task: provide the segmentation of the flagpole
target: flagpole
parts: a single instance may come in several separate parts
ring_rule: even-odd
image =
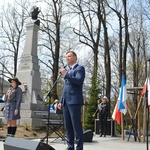
[[[126,77],[123,73],[122,77],[122,81],[119,95],[119,102],[118,109],[121,113],[121,124],[122,136],[122,140],[124,140],[124,113],[125,115],[127,111],[126,104],[127,97],[126,82]]]
[[[147,147],[147,150],[149,150],[148,139],[148,134],[149,120],[149,110],[148,101],[148,97],[149,93],[148,92],[150,92],[150,91],[147,90],[147,93],[146,98],[147,98],[146,101],[146,124],[147,128],[146,126],[147,130],[146,128],[147,133],[146,131],[147,135],[147,143],[146,141],[147,145],[146,143]],[[149,81],[150,67],[150,58],[147,59],[147,60],[149,64],[149,68],[147,73],[148,81],[147,80],[148,83],[148,87],[149,85]]]
[[[146,110],[147,116],[146,114],[147,118],[147,122],[146,120],[147,126],[147,150],[149,150],[148,139],[148,133],[149,121],[149,114],[148,103],[148,99],[147,101],[146,104],[147,102]]]

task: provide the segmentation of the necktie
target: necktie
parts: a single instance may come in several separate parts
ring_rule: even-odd
[[[71,66],[68,72],[69,74],[71,72],[72,68]]]

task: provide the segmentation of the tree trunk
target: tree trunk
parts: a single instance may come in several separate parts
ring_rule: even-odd
[[[111,70],[110,55],[109,40],[108,35],[106,21],[106,15],[105,8],[102,3],[103,13],[103,15],[101,15],[102,22],[104,31],[104,64],[105,68],[106,82],[106,95],[109,100],[109,112],[108,116],[110,117],[111,102],[110,98],[111,88]]]
[[[128,44],[129,40],[128,31],[128,20],[127,13],[127,9],[126,2],[127,4],[126,0],[122,0],[124,8],[124,17],[125,31],[125,42],[123,56],[123,73],[126,77],[126,59]]]
[[[54,84],[58,77],[58,73],[59,63],[59,59],[60,45],[60,24],[58,19],[56,22],[56,36],[55,51],[55,56],[53,57],[55,57],[54,61],[53,70],[53,84]],[[54,100],[57,99],[58,99],[57,90],[57,83],[53,90],[52,95]]]
[[[123,51],[122,46],[123,48],[122,43],[122,23],[121,14],[120,13],[118,14],[119,20],[119,53],[120,51],[119,60],[119,88],[121,86],[122,76],[122,68],[123,70],[122,63],[122,55]]]

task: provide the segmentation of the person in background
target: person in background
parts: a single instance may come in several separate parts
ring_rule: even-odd
[[[2,95],[0,95],[0,103],[4,103],[4,99]],[[2,106],[1,111],[3,111],[4,107],[3,108]]]
[[[19,78],[13,77],[15,78],[11,78],[7,80],[11,83],[11,86],[7,92],[5,98],[5,105],[3,111],[5,115],[5,119],[7,119],[7,136],[11,136],[13,137],[15,135],[17,127],[17,119],[20,119],[20,106],[22,98],[22,91],[20,87],[18,86],[22,84],[21,83],[18,79]]]
[[[0,96],[0,103],[3,103],[4,101],[1,95]]]
[[[52,107],[56,114],[63,114],[62,110],[58,109],[59,100],[57,98],[52,105]]]
[[[98,104],[98,108],[97,109],[93,115],[94,118],[97,114],[98,112],[99,114],[99,132],[101,138],[103,134],[105,138],[106,137],[107,127],[107,118],[109,109],[108,104],[108,99],[105,95],[102,99],[102,102]]]
[[[81,118],[81,110],[83,103],[83,94],[82,89],[85,76],[85,71],[84,67],[78,64],[77,61],[77,56],[75,52],[71,51],[70,51],[66,53],[66,61],[70,68],[67,72],[65,68],[62,68],[59,70],[60,72],[64,77],[65,82],[64,83],[64,88],[58,107],[60,109],[64,108],[63,109],[64,122],[66,131],[67,139],[67,143],[68,147],[67,150],[74,150],[74,142],[76,137],[76,150],[83,150],[83,132]]]

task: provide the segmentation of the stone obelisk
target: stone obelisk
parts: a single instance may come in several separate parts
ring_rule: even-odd
[[[25,45],[24,49],[19,66],[17,74],[17,76],[22,83],[22,90],[24,91],[23,98],[23,102],[26,103],[39,103],[42,98],[41,89],[41,80],[40,76],[38,60],[37,53],[37,38],[39,26],[33,22],[27,24],[27,31]]]
[[[26,35],[25,44],[24,50],[22,54],[21,59],[17,73],[17,75],[16,75],[22,83],[21,87],[23,91],[23,96],[21,107],[21,117],[20,124],[23,125],[28,125],[34,128],[37,126],[39,126],[43,125],[42,121],[36,116],[34,112],[37,110],[46,110],[46,108],[49,109],[46,106],[41,104],[42,97],[41,86],[41,80],[40,73],[39,69],[40,69],[38,62],[37,50],[38,36],[39,25],[40,21],[37,18],[38,12],[39,14],[38,7],[35,7],[35,8],[32,13],[32,21],[29,22],[26,27],[27,29]]]

